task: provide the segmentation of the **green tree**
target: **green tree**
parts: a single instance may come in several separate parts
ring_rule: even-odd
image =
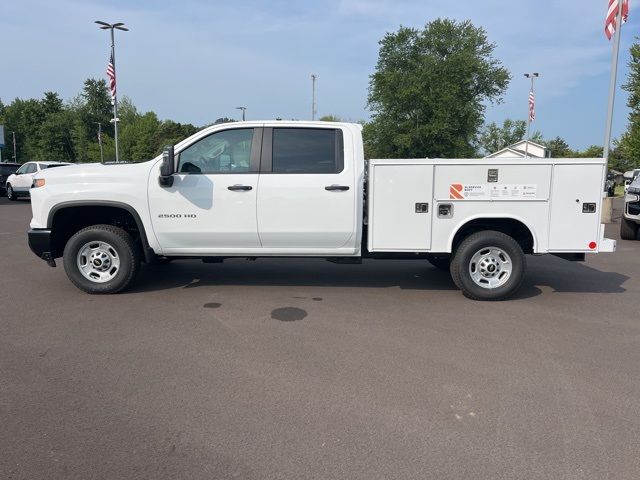
[[[575,152],[571,150],[568,144],[565,140],[558,136],[551,140],[543,141],[543,143],[549,150],[552,158],[564,158],[571,157],[575,156]]]
[[[596,145],[592,145],[581,151],[575,151],[572,156],[579,158],[601,158],[603,155],[603,147]]]
[[[626,83],[621,87],[629,93],[627,104],[630,110],[627,129],[618,142],[621,156],[626,160],[623,164],[628,169],[640,167],[640,43],[637,42],[632,45],[630,52],[631,58],[628,65],[629,69]]]
[[[368,156],[403,157],[469,157],[475,154],[475,143],[478,132],[483,123],[486,104],[498,102],[509,84],[510,74],[493,55],[495,44],[489,42],[484,30],[475,26],[468,21],[458,22],[447,19],[439,19],[429,23],[421,30],[403,27],[396,32],[386,34],[381,41],[376,70],[370,78],[368,106],[373,113],[372,120],[364,130]]]
[[[478,142],[485,154],[493,153],[498,151],[521,140],[525,137],[526,129],[526,122],[522,120],[516,120],[506,119],[500,127],[494,122],[486,125],[480,134]]]
[[[319,121],[334,122],[339,122],[343,121],[339,117],[335,115],[329,114],[330,115],[325,115],[319,118]]]

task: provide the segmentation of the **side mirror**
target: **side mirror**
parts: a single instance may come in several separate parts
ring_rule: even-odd
[[[175,173],[174,154],[174,150],[173,146],[166,146],[163,151],[162,157],[162,161],[160,171],[159,184],[164,187],[172,187],[174,179],[172,175]]]

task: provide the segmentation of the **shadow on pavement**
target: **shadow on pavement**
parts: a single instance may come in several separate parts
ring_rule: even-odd
[[[231,259],[222,264],[203,264],[196,260],[176,261],[166,265],[152,265],[143,267],[137,282],[129,292],[141,292],[180,288],[194,288],[211,286],[307,286],[373,288],[387,288],[398,287],[402,289],[448,291],[457,290],[448,273],[432,267],[425,262],[413,261],[367,260],[361,265],[336,265],[320,259],[262,259],[249,263],[243,259]],[[614,272],[604,272],[581,263],[570,262],[551,256],[538,257],[528,257],[528,272],[521,288],[514,298],[519,299],[530,298],[541,294],[540,286],[546,286],[557,292],[610,293],[621,293],[626,291],[622,285],[630,277]]]

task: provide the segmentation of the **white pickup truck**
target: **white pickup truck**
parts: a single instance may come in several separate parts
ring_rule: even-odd
[[[51,265],[61,256],[69,279],[79,288],[88,293],[115,293],[130,285],[142,263],[175,258],[199,258],[214,263],[232,257],[322,257],[335,262],[360,263],[363,258],[428,260],[437,267],[449,269],[455,283],[469,299],[502,300],[517,291],[526,272],[525,254],[552,253],[571,260],[584,260],[585,253],[614,252],[615,241],[605,238],[600,216],[605,168],[604,159],[376,159],[365,162],[360,125],[345,123],[265,121],[222,124],[206,128],[150,161],[130,164],[86,164],[37,173],[31,192],[33,216],[28,234],[31,250]]]

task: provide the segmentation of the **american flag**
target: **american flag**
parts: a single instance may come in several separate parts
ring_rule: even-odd
[[[610,41],[617,27],[617,17],[619,6],[619,0],[609,0],[608,10],[605,22],[605,34]],[[629,8],[629,0],[622,0],[622,23],[625,23],[627,21]]]
[[[112,103],[116,102],[115,101],[116,95],[116,77],[113,57],[113,53],[112,51],[109,61],[106,72],[109,79]]]
[[[529,106],[529,122],[533,122],[535,119],[535,98],[533,90],[531,90],[529,94],[529,102],[528,100]]]

